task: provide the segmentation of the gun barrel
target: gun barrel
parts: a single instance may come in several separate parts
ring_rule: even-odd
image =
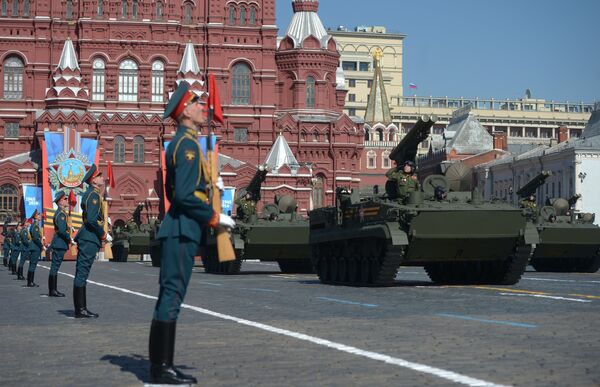
[[[246,188],[246,192],[250,193],[256,201],[260,200],[261,194],[260,195],[262,183],[265,181],[268,170],[265,165],[259,165],[255,174]]]
[[[521,198],[524,198],[534,194],[538,188],[544,184],[546,179],[552,174],[551,171],[542,171],[517,191],[517,195]]]
[[[389,158],[399,164],[406,161],[411,161],[415,162],[417,152],[419,144],[429,136],[430,130],[437,119],[437,116],[433,115],[422,115],[415,124],[398,144],[390,153]]]

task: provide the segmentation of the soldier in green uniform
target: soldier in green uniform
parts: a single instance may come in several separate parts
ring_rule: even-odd
[[[25,277],[23,275],[23,270],[25,261],[29,259],[29,248],[31,241],[31,237],[29,233],[30,218],[24,224],[20,232],[21,245],[20,254],[20,258],[18,263],[17,278],[19,280],[25,280]]]
[[[536,202],[536,198],[533,194],[528,197],[521,200],[520,201],[519,203],[522,208],[527,209],[531,212],[532,216],[536,218],[539,216],[539,209]]]
[[[21,222],[18,222],[16,228],[16,229],[11,230],[11,252],[9,264],[9,267],[11,271],[11,274],[16,275],[17,273],[17,260],[20,254],[21,246],[21,240],[20,235],[22,227]]]
[[[58,207],[53,218],[54,232],[54,236],[50,246],[52,253],[52,260],[50,272],[48,279],[48,287],[49,291],[48,295],[51,297],[64,297],[65,295],[57,290],[57,283],[58,271],[63,260],[65,252],[69,248],[69,244],[72,242],[68,228],[68,222],[66,209],[68,205],[68,200],[64,191],[61,191],[56,194],[54,201]]]
[[[404,202],[408,199],[410,192],[414,192],[420,189],[419,183],[415,171],[415,164],[411,161],[406,161],[400,166],[394,167],[387,171],[386,176],[388,179],[394,181],[397,186],[398,199],[403,202]]]
[[[239,198],[236,202],[238,206],[236,211],[238,218],[245,221],[252,215],[256,214],[257,203],[253,196],[250,192],[247,192]]]
[[[90,185],[82,197],[81,203],[83,224],[74,239],[78,246],[78,250],[74,283],[73,288],[73,297],[75,313],[75,318],[97,318],[98,314],[90,312],[87,308],[86,285],[91,267],[102,244],[106,239],[109,243],[112,239],[109,234],[104,232],[104,224],[105,220],[103,215],[102,208],[103,203],[101,195],[104,184],[102,174],[98,170],[95,164],[92,165],[84,177],[84,181]]]
[[[27,287],[38,287],[38,285],[34,283],[35,271],[43,249],[43,245],[42,241],[43,237],[41,231],[40,225],[41,215],[36,209],[32,216],[33,222],[29,229],[29,233],[31,237],[29,248],[30,259],[27,276]]]
[[[204,157],[198,141],[198,128],[206,121],[207,109],[205,102],[189,90],[187,83],[181,83],[172,96],[165,110],[164,118],[170,117],[179,122],[177,132],[166,151],[166,195],[171,205],[156,236],[161,242],[160,290],[155,308],[150,331],[149,348],[151,383],[174,384],[196,383],[196,378],[182,373],[174,367],[173,362],[177,318],[188,286],[196,254],[202,241],[206,226],[215,227],[221,226],[232,227],[236,224],[229,216],[216,213],[209,204],[207,191],[210,171]]]
[[[2,232],[3,240],[3,264],[6,268],[8,265],[8,258],[10,255],[10,244],[11,246],[10,237],[10,233],[8,224],[8,220],[6,220],[4,224]]]

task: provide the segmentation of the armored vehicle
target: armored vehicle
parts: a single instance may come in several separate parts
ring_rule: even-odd
[[[144,204],[140,204],[136,207],[131,220],[124,224],[122,223],[116,224],[113,228],[113,241],[111,246],[113,254],[113,261],[120,262],[126,262],[130,256],[138,255],[134,260],[139,260],[141,254],[150,254],[150,249],[151,237],[154,229],[153,220],[149,223],[142,223],[141,218],[141,212],[144,208]]]
[[[361,197],[355,192],[341,188],[336,189],[336,206],[317,209],[310,212],[310,236],[313,264],[322,283],[362,286],[384,286],[392,284],[400,266],[423,266],[433,282],[443,284],[514,284],[518,282],[529,260],[532,243],[537,242],[537,232],[519,210],[506,203],[485,203],[476,189],[469,192],[460,191],[470,180],[467,167],[450,168],[447,174],[453,176],[432,175],[424,179],[422,190],[411,192],[406,200],[398,200],[388,180],[385,194],[377,194]],[[426,139],[436,117],[422,116],[411,130],[389,155],[398,165],[407,160],[415,160],[418,143]]]
[[[247,187],[236,194],[237,212],[236,226],[232,234],[237,259],[229,262],[219,262],[217,257],[214,238],[209,235],[206,254],[203,258],[203,264],[206,272],[218,274],[238,274],[241,268],[242,261],[246,259],[256,259],[262,261],[276,261],[283,273],[312,273],[312,266],[310,258],[309,233],[308,220],[296,215],[297,204],[294,198],[288,195],[276,197],[275,203],[266,204],[261,214],[256,213],[256,204],[260,199],[260,190],[267,174],[267,168],[261,165]]]
[[[516,193],[521,198],[520,202],[526,214],[535,225],[538,231],[540,240],[531,258],[530,264],[536,271],[549,272],[596,272],[600,267],[600,227],[594,224],[595,214],[587,213],[576,213],[573,208],[581,195],[575,195],[568,199],[562,198],[549,198],[544,206],[538,210],[535,206],[527,205],[527,198],[534,195],[538,187],[542,186],[551,173],[543,170],[539,175],[535,177]]]

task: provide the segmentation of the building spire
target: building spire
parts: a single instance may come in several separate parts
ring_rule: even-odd
[[[380,123],[386,126],[392,122],[388,99],[385,89],[380,63],[383,56],[382,52],[378,47],[373,54],[374,62],[374,74],[366,108],[365,118],[365,122],[371,125]]]
[[[292,3],[294,14],[287,30],[285,36],[290,38],[293,42],[294,48],[298,48],[303,47],[303,42],[307,37],[312,36],[318,40],[322,49],[326,49],[331,36],[327,32],[317,13],[319,2],[315,0],[296,0]]]
[[[276,174],[277,172],[282,166],[287,165],[291,171],[295,171],[299,168],[299,164],[283,135],[280,133],[268,154],[265,163],[272,172],[272,173]]]
[[[80,70],[77,58],[71,38],[67,38],[64,45],[57,69],[64,70],[69,69],[73,71]]]
[[[53,73],[51,80],[51,86],[46,91],[46,96],[45,101],[47,109],[78,109],[85,110],[89,104],[89,92],[82,82],[81,72],[71,38],[67,38],[64,44],[59,63]]]
[[[179,73],[184,74],[184,75],[191,72],[195,75],[199,75],[200,71],[193,43],[189,40],[186,44],[184,52],[179,70]]]

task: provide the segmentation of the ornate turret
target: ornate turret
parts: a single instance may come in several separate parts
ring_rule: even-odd
[[[63,47],[58,66],[55,70],[51,79],[52,86],[46,90],[46,96],[45,100],[47,109],[59,109],[63,108],[70,109],[86,109],[89,104],[89,92],[87,88],[83,87],[81,73],[74,47],[70,38],[67,38]]]
[[[293,174],[297,171],[300,166],[283,135],[280,133],[268,154],[268,155],[265,161],[268,171],[269,169],[273,174],[277,174],[279,169],[283,166],[289,167]]]
[[[381,59],[384,55],[380,49],[376,49],[373,55],[374,63],[374,74],[366,108],[365,118],[365,122],[373,126],[379,123],[385,126],[389,125],[392,121],[389,104],[386,93],[381,68]]]
[[[201,71],[197,59],[193,43],[190,40],[185,47],[177,77],[177,85],[184,81],[190,85],[190,89],[198,94],[203,93],[204,80],[203,82]]]

